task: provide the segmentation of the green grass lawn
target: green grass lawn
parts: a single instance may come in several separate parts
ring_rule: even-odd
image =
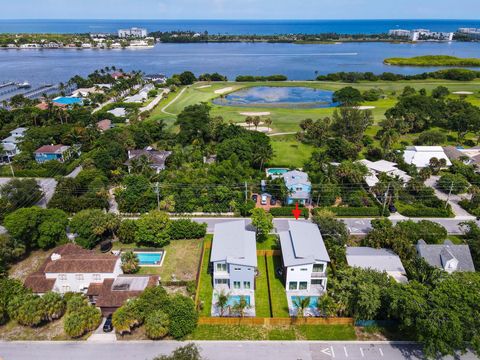
[[[270,288],[270,296],[272,304],[273,317],[289,317],[288,305],[286,295],[285,288],[283,283],[283,279],[279,278],[276,273],[275,269],[281,266],[281,260],[280,256],[274,256],[270,257],[267,257],[267,262],[269,278]]]
[[[266,269],[265,256],[258,256],[257,258],[259,275],[256,279],[255,299],[255,303],[256,317],[270,317],[270,304],[268,290],[267,274]]]
[[[201,304],[203,304],[202,310],[200,312],[200,316],[211,316],[211,310],[212,300],[213,284],[212,275],[208,273],[208,269],[210,258],[211,249],[205,249],[204,259],[203,257],[202,271],[200,277],[200,282],[198,287],[199,295],[199,300]],[[211,242],[212,236],[207,234],[206,241]]]
[[[275,136],[271,137],[271,143],[274,153],[274,158],[269,162],[268,166],[287,167],[294,167],[299,168],[303,167],[306,161],[310,158],[314,148],[313,146],[304,144],[296,140],[295,135],[285,135],[283,136]]]
[[[279,249],[278,239],[276,235],[272,234],[270,235],[268,235],[267,239],[263,242],[257,242],[256,245],[257,250],[274,250]]]
[[[227,325],[199,325],[193,333],[188,336],[186,340],[286,340],[284,341],[293,340],[356,340],[355,330],[353,326],[345,325],[312,325],[290,326],[271,326]]]

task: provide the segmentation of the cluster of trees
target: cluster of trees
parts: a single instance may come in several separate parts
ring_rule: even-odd
[[[137,298],[126,303],[114,313],[112,321],[116,331],[122,335],[130,332],[137,327],[141,325],[145,325],[145,330],[148,337],[152,339],[161,339],[168,335],[177,339],[185,336],[192,332],[196,327],[198,319],[198,314],[192,299],[181,295],[169,295],[162,286],[156,286],[158,287],[148,288]]]
[[[480,77],[480,72],[472,70],[456,68],[452,69],[439,70],[434,72],[427,72],[419,74],[409,75],[397,74],[389,72],[385,72],[377,75],[371,72],[339,72],[326,75],[318,75],[316,79],[318,81],[329,81],[348,82],[353,83],[361,81],[377,81],[381,80],[386,81],[419,80],[434,79],[466,81],[471,81]]]
[[[288,80],[287,76],[279,74],[275,75],[265,76],[241,75],[240,75],[236,77],[235,81],[238,82],[254,82],[275,81],[286,81]]]
[[[64,330],[66,334],[73,338],[78,338],[84,335],[88,332],[95,330],[100,324],[102,320],[102,315],[100,310],[94,306],[89,304],[88,299],[82,294],[69,293],[65,295],[67,305],[66,308],[66,312],[64,320]]]
[[[0,187],[0,219],[4,219],[6,215],[22,207],[29,207],[38,203],[43,198],[43,192],[35,179],[20,179],[13,179],[4,185]]]
[[[170,220],[166,212],[154,210],[146,214],[142,215],[139,220],[124,220],[120,223],[117,234],[120,241],[124,243],[136,243],[139,245],[145,245],[159,247],[163,247],[169,244],[171,240],[188,239],[197,239],[205,236],[207,227],[205,223],[198,223],[188,219]]]
[[[173,86],[191,85],[197,81],[197,79],[194,73],[190,71],[184,71],[183,73],[177,74],[172,75],[171,77],[167,79],[166,85],[169,86],[175,85]]]
[[[334,92],[332,100],[339,103],[349,105],[356,105],[364,101],[375,101],[379,100],[383,92],[379,89],[371,89],[367,90],[362,93],[357,89],[349,86],[350,87],[345,87],[341,89]]]
[[[209,73],[207,73],[201,74],[198,78],[199,81],[216,82],[223,81],[228,81],[228,79],[227,77],[216,72],[211,74]]]

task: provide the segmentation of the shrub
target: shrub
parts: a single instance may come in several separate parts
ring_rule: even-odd
[[[170,240],[170,232],[171,222],[168,216],[165,212],[154,210],[147,214],[141,216],[139,220],[137,220],[137,229],[135,235],[136,240],[138,244],[152,245],[158,247],[162,247],[169,244]]]
[[[20,324],[27,326],[37,326],[43,321],[45,312],[43,306],[43,302],[41,297],[32,294],[28,294],[28,295],[15,298],[10,305],[10,316]]]
[[[359,216],[357,217],[364,216],[371,216],[375,217],[378,216],[382,216],[382,212],[383,208],[374,206],[376,207],[335,207],[321,208],[332,212],[338,216],[350,216],[354,217]],[[389,216],[388,209],[385,209],[385,216]]]
[[[127,274],[133,274],[139,271],[139,259],[137,255],[133,252],[131,251],[127,251],[121,255],[121,267],[123,272]]]
[[[452,174],[448,173],[440,177],[438,182],[438,186],[443,192],[448,193],[451,191],[454,195],[455,194],[465,193],[470,185],[467,180],[463,175],[459,174]]]
[[[285,206],[287,207],[271,208],[270,210],[270,214],[271,214],[275,217],[294,217],[294,216],[292,212],[296,208],[291,206]],[[306,219],[309,217],[309,210],[306,208],[301,208],[302,213],[300,215]]]
[[[190,219],[178,219],[180,220],[175,220],[171,222],[170,232],[170,236],[172,240],[185,239],[198,239],[204,237],[206,233],[207,227],[207,223],[199,223],[195,222]]]
[[[145,328],[147,336],[151,339],[160,339],[166,336],[169,332],[169,323],[170,323],[168,315],[161,310],[157,310],[147,316],[145,323]]]
[[[443,217],[445,218],[453,216],[452,210],[450,205],[446,208],[440,208],[428,207],[424,205],[420,204],[415,205],[403,204],[397,203],[397,207],[400,213],[405,216],[410,217],[424,217],[429,218]]]
[[[126,303],[126,304],[115,311],[112,317],[112,323],[115,329],[118,333],[122,335],[131,331],[131,329],[137,326],[141,323],[135,310],[135,300]]]
[[[403,231],[408,238],[412,243],[416,243],[418,240],[423,239],[426,243],[431,244],[440,244],[446,239],[448,234],[446,229],[441,225],[432,221],[424,220],[416,222],[410,220],[406,221],[399,222],[396,226]]]
[[[102,318],[100,310],[94,307],[89,305],[85,305],[85,306],[76,311],[67,313],[65,317],[64,324],[64,329],[67,335],[73,338],[77,338],[82,336],[86,333],[94,330],[98,327],[100,323]]]
[[[44,320],[50,321],[61,318],[65,312],[66,308],[66,302],[60,294],[52,292],[47,292],[42,298],[44,314]]]
[[[164,310],[168,313],[170,321],[170,335],[178,339],[194,331],[196,327],[198,319],[198,314],[195,308],[195,305],[192,299],[180,295],[172,296],[169,306]]]
[[[135,233],[137,230],[137,225],[135,220],[130,220],[126,219],[128,220],[123,220],[120,224],[117,234],[117,235],[121,243],[127,244],[134,243],[135,241]]]

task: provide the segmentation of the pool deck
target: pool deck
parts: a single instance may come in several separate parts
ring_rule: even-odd
[[[324,287],[317,285],[311,285],[310,291],[304,290],[288,291],[286,292],[287,300],[289,311],[290,316],[295,317],[297,316],[298,310],[293,304],[292,297],[321,297],[325,292]],[[304,317],[316,317],[320,316],[318,309],[314,308],[308,308],[304,310]]]
[[[242,290],[233,289],[229,289],[227,286],[223,287],[216,287],[213,291],[212,298],[211,317],[220,317],[220,309],[216,306],[218,295],[222,290],[230,296],[250,296],[250,307],[245,310],[245,317],[255,317],[256,314],[255,309],[255,294],[254,290],[248,290],[240,289]],[[234,313],[231,307],[227,307],[224,312],[224,316],[233,317],[239,317],[239,315]]]

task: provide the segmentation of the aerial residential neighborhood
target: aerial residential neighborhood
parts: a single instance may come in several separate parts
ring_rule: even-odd
[[[134,3],[85,0],[65,6],[58,1],[26,0],[0,4],[0,360],[55,359],[145,359],[149,360],[256,359],[294,360],[359,359],[477,359],[480,355],[480,69],[478,20],[472,19],[480,8],[467,0],[461,0],[447,11],[438,1],[425,0],[418,9],[404,2],[390,6],[378,0],[368,2],[266,2],[178,1],[174,4],[149,0]]]

